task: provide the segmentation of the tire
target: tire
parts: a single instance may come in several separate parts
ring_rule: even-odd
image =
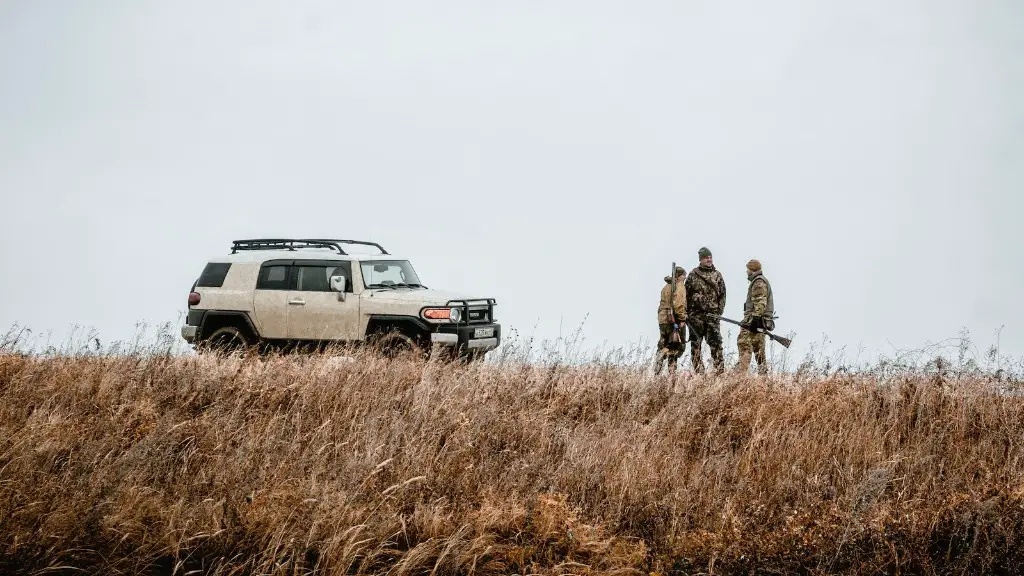
[[[230,354],[237,352],[245,353],[252,349],[254,344],[254,339],[246,332],[232,326],[225,326],[214,331],[209,337],[205,339],[205,347],[215,352]]]
[[[400,332],[395,331],[378,333],[373,339],[372,343],[380,352],[386,358],[392,359],[409,356],[416,358],[425,358],[427,353],[415,340],[407,335]]]

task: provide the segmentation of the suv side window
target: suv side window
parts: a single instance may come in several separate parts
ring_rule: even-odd
[[[227,274],[231,266],[231,263],[208,263],[205,267],[198,279],[194,287],[210,287],[217,288],[223,286]]]
[[[288,280],[289,276],[289,266],[281,264],[282,265],[275,265],[263,266],[260,271],[255,289],[262,290],[288,290],[289,284]]]
[[[330,292],[330,277],[336,275],[344,275],[346,279],[345,292],[352,292],[351,264],[349,262],[318,265],[301,265],[296,267],[298,272],[297,291]]]

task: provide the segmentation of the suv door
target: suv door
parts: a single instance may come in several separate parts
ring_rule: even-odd
[[[295,286],[288,292],[288,339],[305,340],[354,340],[358,338],[359,300],[352,294],[352,278],[351,261],[295,261],[294,266]],[[346,279],[346,297],[344,302],[339,299],[340,294],[330,290],[330,277],[336,275],[344,275]]]
[[[288,309],[287,298],[292,278],[290,262],[274,261],[267,261],[260,267],[253,299],[253,307],[256,320],[263,338],[282,339],[287,337],[287,327]]]

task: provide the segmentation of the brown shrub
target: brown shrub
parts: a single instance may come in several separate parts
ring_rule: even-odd
[[[1024,561],[1022,549],[1024,401],[969,380],[951,384],[923,376],[890,383],[850,375],[801,384],[756,378],[682,379],[671,390],[664,379],[609,367],[445,366],[358,356],[353,363],[321,356],[244,360],[233,358],[109,357],[46,359],[4,354],[0,359],[0,573],[25,573],[61,567],[95,573],[303,574],[704,573],[947,573],[1012,571]]]

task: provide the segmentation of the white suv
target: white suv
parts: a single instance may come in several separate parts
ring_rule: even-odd
[[[187,320],[181,331],[182,337],[200,349],[231,350],[241,348],[333,343],[375,343],[387,351],[408,350],[427,354],[436,347],[478,360],[500,343],[500,325],[494,322],[494,298],[476,299],[424,287],[408,260],[391,255],[377,243],[353,240],[313,239],[255,239],[233,241],[231,254],[209,260],[189,294]],[[361,245],[376,248],[381,254],[348,254],[341,245]]]

